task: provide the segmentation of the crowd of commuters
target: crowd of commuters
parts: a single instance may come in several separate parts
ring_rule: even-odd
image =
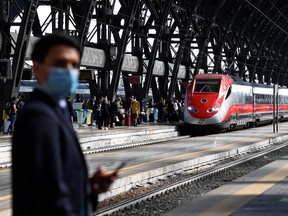
[[[98,129],[107,130],[116,126],[122,126],[127,125],[127,116],[131,114],[131,125],[136,126],[143,123],[149,122],[168,123],[173,124],[183,119],[183,110],[184,104],[182,100],[165,100],[162,98],[157,102],[155,102],[151,99],[145,106],[144,101],[139,101],[133,96],[129,97],[127,101],[120,97],[116,97],[115,101],[111,102],[105,97],[96,98],[96,96],[94,96],[89,99],[84,99],[82,103],[82,109],[86,110],[82,119],[82,125],[86,126],[86,121],[88,110],[91,111],[91,118],[89,126],[97,126]],[[13,97],[7,102],[6,106],[10,106],[4,115],[3,120],[9,120],[5,131],[3,127],[3,134],[13,134],[15,121],[18,113],[21,110],[25,103],[25,98],[22,94],[17,97],[19,98]],[[71,120],[73,122],[76,116],[73,110],[73,103],[68,96],[67,99],[67,105]],[[157,113],[155,120],[155,108]]]
[[[23,107],[25,103],[25,98],[24,96],[20,94],[18,97],[19,98],[13,97],[5,104],[5,105],[3,113],[3,119],[5,124],[3,127],[3,133],[12,135],[14,131],[14,125],[16,120],[17,112],[18,114]],[[8,125],[6,124],[7,122],[8,124]]]
[[[113,128],[118,125],[121,126],[127,125],[127,115],[131,120],[131,125],[136,126],[139,124],[149,122],[168,123],[173,124],[178,121],[183,119],[183,109],[184,105],[182,100],[174,100],[176,101],[169,100],[165,100],[162,98],[157,102],[150,100],[145,106],[144,100],[142,101],[137,100],[134,96],[129,97],[127,101],[120,97],[116,97],[115,101],[111,102],[105,97],[100,97],[98,100],[95,95],[92,98],[84,100],[82,106],[83,110],[91,110],[91,120],[89,124],[91,126],[96,125],[99,129],[108,130],[109,128]],[[88,111],[85,111],[84,115],[81,123],[85,124]],[[157,115],[154,113],[157,112]]]

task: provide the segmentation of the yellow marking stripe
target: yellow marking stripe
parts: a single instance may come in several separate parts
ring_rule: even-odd
[[[277,170],[262,178],[256,182],[236,192],[223,201],[204,212],[198,215],[201,216],[226,216],[231,215],[234,211],[250,201],[253,198],[261,194],[265,191],[273,186],[282,180],[287,177],[288,169],[288,164],[283,166]],[[269,182],[273,182],[274,183],[269,183]]]
[[[3,173],[9,171],[11,169],[4,168],[3,171],[0,167],[0,173]]]
[[[245,140],[234,142],[236,143],[231,143],[226,145],[220,146],[212,149],[208,149],[200,151],[194,152],[178,155],[165,158],[158,159],[156,160],[150,161],[135,165],[127,167],[120,169],[121,171],[128,170],[136,168],[147,165],[163,161],[170,160],[174,159],[181,158],[197,154],[201,153],[210,152],[211,150],[215,150],[227,147],[231,145],[234,145],[243,142],[245,142],[260,139],[258,138],[250,138]],[[108,173],[111,173],[115,171],[116,170],[113,170]]]
[[[12,195],[8,195],[0,197],[0,201],[1,201],[12,198]]]

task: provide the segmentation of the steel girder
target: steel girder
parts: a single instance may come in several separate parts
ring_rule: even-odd
[[[232,59],[236,59],[235,58],[237,54],[237,49],[239,49],[240,47],[241,51],[240,50],[239,55],[248,55],[249,50],[251,47],[253,42],[251,38],[248,46],[247,44],[245,43],[248,41],[247,38],[243,37],[244,32],[245,32],[253,18],[255,19],[255,13],[257,16],[257,11],[253,9],[249,16],[244,22],[244,24],[241,31],[240,32],[237,37],[237,39],[232,56]],[[245,79],[245,75],[244,71],[245,70],[241,71],[240,76],[241,77],[244,79]],[[248,60],[244,60],[246,64],[248,68],[250,67],[247,64],[247,63],[251,61],[252,60],[246,59]],[[260,1],[258,1],[256,6],[259,7],[259,6],[262,2],[262,0]],[[247,47],[247,49],[245,49],[244,45],[246,45]],[[242,40],[245,38],[247,40]],[[251,35],[252,37],[253,39],[253,35]]]
[[[284,1],[274,1],[275,7],[281,9],[281,12],[272,11],[274,6],[268,5],[272,2],[262,1],[254,1],[253,4],[258,10],[253,7],[246,0],[240,1],[226,2],[223,8],[224,10],[215,19],[215,23],[220,26],[219,29],[221,29],[220,35],[217,39],[218,32],[214,30],[209,39],[211,43],[215,45],[213,51],[215,59],[213,73],[222,73],[219,69],[219,59],[220,59],[229,66],[230,65],[236,63],[242,73],[242,77],[245,78],[245,71],[250,68],[249,73],[250,82],[254,81],[254,76],[256,72],[259,73],[263,72],[265,76],[265,81],[267,82],[269,74],[265,69],[267,65],[263,59],[268,58],[272,60],[270,68],[275,69],[277,68],[277,72],[273,71],[274,74],[285,74],[284,66],[278,65],[282,63],[285,64],[285,52],[287,45],[286,37],[282,36],[272,39],[265,35],[263,35],[262,28],[266,28],[266,32],[272,31],[270,28],[274,29],[279,35],[283,35],[283,31],[277,27],[271,20],[281,26],[285,29],[287,20],[283,19],[283,15],[286,11]],[[230,24],[223,24],[224,14],[229,14],[228,10],[233,11],[235,15],[228,15],[231,17]],[[279,59],[282,55],[282,61],[276,61],[272,58],[271,54]],[[215,41],[220,38],[222,42],[220,48]],[[282,21],[279,17],[279,13],[282,13]],[[263,78],[259,78],[258,82],[263,82]],[[266,50],[273,50],[268,54]],[[276,40],[281,40],[280,45]],[[272,81],[277,83],[277,78]],[[275,43],[272,48],[271,43]],[[209,53],[204,51],[204,55]],[[266,52],[261,52],[260,50],[264,50]],[[268,43],[273,40],[275,42]],[[222,59],[224,55],[226,59]],[[223,53],[223,47],[225,50]],[[230,54],[232,51],[233,55]]]
[[[260,56],[262,52],[262,50],[268,37],[275,26],[271,23],[267,23],[267,20],[263,19],[260,19],[262,20],[258,20],[261,22],[256,29],[253,34],[252,39],[249,45],[248,50],[249,51],[253,45],[253,44],[256,39],[257,38],[260,45],[257,48],[253,66],[249,68],[251,68],[250,75],[250,82],[253,78],[253,82],[256,73],[256,69],[257,63],[260,68],[262,64],[263,66],[263,57]],[[259,81],[259,83],[262,83],[262,85],[264,81],[263,77],[264,75],[263,70],[258,69],[257,72],[257,77]],[[266,15],[267,14],[271,16],[273,15],[272,7],[268,8]],[[263,29],[265,33],[263,39],[261,38],[263,33]],[[279,20],[280,15],[279,17],[275,20]],[[262,39],[262,42],[259,41]],[[258,63],[257,60],[257,59],[259,59]],[[266,28],[266,32],[265,30]]]
[[[230,22],[227,23],[227,27],[225,24],[221,25],[218,34],[222,35],[221,36],[221,39],[216,41],[217,44],[215,44],[214,51],[215,65],[213,71],[215,73],[222,73],[221,62],[222,58],[221,54],[227,40],[228,34],[232,31],[232,27],[241,10],[244,5],[244,1],[237,7],[231,8],[228,6],[227,10],[231,10],[231,14],[229,14]],[[233,64],[231,63],[228,67],[230,70],[230,67],[229,66]],[[230,62],[234,62],[231,60],[230,58]]]
[[[266,21],[267,20],[262,20],[261,25],[259,25],[257,29],[254,32],[254,38],[253,36],[251,42],[248,47],[247,52],[253,53],[251,57],[250,55],[248,60],[250,64],[248,65],[247,66],[249,70],[249,80],[250,82],[254,82],[256,69],[257,63],[259,68],[260,67],[262,66],[258,63],[263,63],[263,60],[261,61],[257,61],[260,57],[264,59],[260,56],[262,48],[266,41],[270,32],[273,30],[273,24]],[[264,13],[275,19],[273,20],[278,20],[279,16],[276,15],[278,14],[273,13],[272,8],[266,7],[264,7],[263,10]],[[258,69],[258,79],[260,83],[263,83],[263,77],[264,73],[261,73],[262,71]],[[265,29],[267,30],[264,35],[265,35],[263,40],[262,41],[263,34],[263,30],[265,31]],[[258,43],[255,43],[256,39],[258,40]],[[266,11],[265,10],[265,9],[270,9]],[[258,32],[260,32],[259,36]]]
[[[207,47],[212,29],[215,24],[215,20],[224,4],[225,4],[226,0],[222,0],[219,2],[218,0],[216,4],[215,1],[211,2],[210,1],[211,5],[215,6],[212,11],[215,11],[212,17],[209,21],[209,23],[204,31],[204,35],[201,36],[205,38],[201,38],[199,45],[199,50],[198,59],[195,68],[195,74],[198,74],[201,67],[201,65],[203,61],[205,62],[204,58],[206,57],[207,51]],[[207,14],[206,18],[208,18],[209,14]],[[207,68],[206,66],[205,68]]]
[[[124,31],[121,37],[119,46],[118,47],[118,51],[115,66],[113,71],[113,75],[112,79],[111,84],[108,90],[108,97],[110,101],[114,101],[117,92],[117,88],[119,83],[122,65],[124,58],[125,53],[127,44],[129,38],[134,24],[135,18],[135,13],[138,11],[135,9],[139,8],[139,1],[130,0],[124,1],[123,0],[124,4],[126,7],[123,13],[128,16],[125,19]]]
[[[16,9],[21,11],[18,12],[22,18],[20,25],[19,32],[16,43],[14,47],[14,54],[12,55],[9,53],[2,53],[1,49],[1,56],[8,58],[13,57],[12,66],[12,78],[14,79],[9,80],[1,81],[0,86],[1,91],[0,98],[1,103],[0,106],[3,106],[3,103],[8,101],[11,97],[11,95],[17,96],[18,94],[25,61],[26,53],[28,46],[30,38],[31,31],[35,16],[38,4],[38,0],[31,0],[26,2],[23,13],[20,8],[16,1],[11,0],[9,3],[11,14],[9,14],[9,18],[4,23],[7,27],[9,31],[1,32],[5,34],[5,40],[9,39],[8,40],[9,46],[8,50],[11,51],[12,42],[12,38],[10,35],[10,28],[12,19],[14,19],[14,11],[17,11],[11,5],[17,5]]]
[[[5,40],[9,43],[6,47],[6,50],[1,49],[1,58],[13,58],[12,69],[13,79],[9,80],[1,81],[0,86],[1,92],[0,96],[1,102],[6,101],[11,97],[11,95],[17,96],[19,89],[23,71],[26,56],[26,52],[29,42],[32,29],[33,35],[37,37],[42,35],[46,30],[49,23],[52,24],[52,32],[61,31],[79,38],[82,45],[84,45],[86,41],[86,35],[88,31],[89,25],[96,0],[83,0],[78,6],[83,10],[77,13],[71,15],[69,10],[74,4],[74,2],[62,1],[48,1],[28,0],[27,1],[21,0],[6,0],[9,4],[9,11],[11,11],[8,18],[4,24],[9,28],[4,32],[1,29],[1,34],[5,33]],[[40,4],[50,6],[51,12],[41,26],[37,10]],[[14,41],[10,33],[10,27],[19,25],[17,41]],[[74,17],[77,18],[73,21],[75,30],[71,31],[68,24]],[[22,21],[18,24],[12,23],[18,16]],[[14,51],[13,55],[10,54],[12,47]]]
[[[154,7],[153,2],[154,1],[148,0],[146,0],[147,6],[150,10],[152,12],[151,15],[154,19],[155,23],[156,36],[154,40],[147,68],[147,71],[143,88],[141,96],[145,99],[145,103],[147,102],[148,96],[149,91],[152,79],[153,70],[157,52],[159,44],[159,40],[162,36],[164,32],[165,28],[165,23],[172,4],[172,0],[162,1],[159,2],[162,4],[158,4],[155,9],[156,4]],[[156,85],[153,89],[155,93],[155,91]],[[159,12],[155,11],[157,7],[157,9]]]
[[[176,89],[177,82],[177,78],[180,64],[183,57],[183,52],[185,47],[187,43],[187,41],[191,40],[192,37],[194,32],[192,26],[193,16],[188,17],[190,10],[187,9],[187,13],[184,14],[184,17],[180,17],[184,20],[181,21],[180,18],[177,18],[178,25],[182,28],[179,32],[181,34],[179,39],[180,39],[179,47],[176,56],[174,63],[170,86],[168,94],[169,94],[169,99],[173,99],[174,94]],[[174,17],[178,17],[174,11],[173,9],[174,15]],[[179,96],[175,98],[182,98],[180,97]]]
[[[29,11],[32,22],[22,25],[31,28],[25,32],[23,27],[19,35],[24,34],[15,44],[18,57],[14,58],[13,66],[14,79],[10,86],[19,86],[25,55],[25,47],[31,30],[34,36],[40,36],[47,32],[47,27],[51,22],[53,31],[64,31],[79,38],[80,44],[104,49],[106,53],[106,64],[104,69],[98,69],[99,82],[94,86],[97,94],[108,95],[110,100],[114,99],[121,74],[125,85],[126,96],[134,94],[140,98],[147,98],[149,90],[152,87],[154,97],[157,102],[158,97],[171,98],[175,95],[181,98],[177,77],[180,64],[186,67],[186,78],[181,81],[186,82],[203,68],[205,72],[234,74],[238,72],[242,78],[248,73],[250,82],[268,83],[281,81],[281,85],[288,85],[287,74],[288,59],[287,54],[288,42],[286,30],[287,26],[287,4],[285,0],[266,1],[262,0],[235,0],[231,1],[219,0],[141,0],[137,1],[127,0],[92,0],[70,1],[62,0],[40,1],[40,5],[48,5],[51,9],[51,13],[42,23],[36,10],[30,11],[23,7],[26,3],[35,1],[13,0],[6,0],[16,9],[11,12],[10,19],[14,20],[18,12],[23,18],[25,13]],[[137,74],[143,76],[143,68],[147,71],[141,85],[131,85],[127,79],[129,72],[121,72],[124,54],[137,55],[140,64]],[[165,67],[165,73],[163,77],[156,77],[153,73],[153,68],[156,60],[164,61]],[[1,57],[9,58],[9,46],[5,46],[6,52],[1,48]],[[112,56],[110,48],[118,47],[116,56]],[[11,41],[6,29],[6,41]],[[4,29],[1,25],[1,34],[3,39]],[[169,67],[168,63],[174,63],[173,69]],[[67,24],[73,22],[73,28]],[[131,49],[126,49],[131,45]],[[147,65],[144,60],[148,60]]]
[[[274,40],[268,40],[273,42],[268,46],[268,48],[267,59],[265,65],[266,74],[265,78],[270,85],[271,81],[272,76],[273,78],[272,83],[273,81],[273,83],[277,82],[277,78],[275,78],[275,75],[273,76],[274,70],[275,65],[276,61],[275,57],[276,51],[275,46],[277,41],[282,41],[280,40],[283,35],[281,32],[282,31],[276,31],[276,30],[269,36],[270,39],[274,38],[272,39]],[[284,39],[284,43],[281,46],[281,47],[276,48],[280,50],[279,52],[286,42]],[[286,22],[282,20],[282,24],[286,26],[287,26],[287,22]],[[276,76],[278,77],[278,72]],[[285,8],[287,9],[287,5]],[[280,21],[280,16],[279,19]],[[286,39],[285,35],[284,36]],[[280,71],[279,73],[281,73]]]

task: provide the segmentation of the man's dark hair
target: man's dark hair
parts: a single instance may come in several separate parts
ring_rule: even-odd
[[[52,34],[44,36],[38,41],[37,41],[34,47],[32,54],[32,59],[33,61],[37,61],[43,63],[48,53],[52,47],[60,45],[63,45],[77,49],[79,52],[80,54],[80,46],[77,40],[74,38],[70,36],[63,34]]]

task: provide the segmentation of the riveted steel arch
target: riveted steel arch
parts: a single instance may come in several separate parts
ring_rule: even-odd
[[[151,11],[152,15],[155,19],[155,23],[159,25],[160,26],[156,26],[157,31],[155,40],[154,41],[150,56],[145,79],[144,86],[142,92],[142,98],[145,98],[145,102],[147,100],[148,96],[148,94],[152,79],[153,69],[155,61],[156,54],[158,47],[159,43],[159,39],[162,35],[164,32],[164,22],[165,24],[167,18],[167,14],[169,13],[171,5],[172,5],[172,0],[165,1],[162,10],[158,7],[158,11],[161,11],[159,15],[155,9],[155,8],[150,0],[146,0],[145,2],[146,2],[148,7]]]
[[[205,39],[200,42],[199,50],[199,54],[197,60],[197,62],[195,68],[195,74],[198,74],[199,70],[201,66],[202,60],[203,62],[203,58],[205,55],[205,50],[208,44],[211,32],[211,30],[213,26],[214,22],[220,11],[226,1],[227,0],[221,0],[218,5],[215,9],[216,9],[214,14],[211,19],[209,24],[206,30]]]
[[[287,27],[287,4],[285,0],[266,1],[262,0],[237,0],[233,1],[217,0],[141,0],[137,1],[127,0],[94,0],[64,1],[41,1],[41,6],[45,5],[50,8],[51,13],[45,18],[35,10],[29,14],[33,16],[31,28],[33,36],[40,36],[47,33],[47,26],[52,26],[52,32],[61,31],[79,38],[82,46],[100,49],[105,53],[105,67],[85,67],[94,70],[95,80],[91,81],[97,95],[107,95],[112,101],[117,93],[119,80],[123,80],[126,96],[135,95],[141,99],[148,97],[148,92],[152,89],[155,102],[161,97],[171,98],[175,96],[179,99],[183,94],[183,88],[196,73],[221,73],[235,75],[239,73],[242,78],[248,81],[271,84],[281,81],[281,85],[287,85],[288,60],[287,55],[288,40],[286,31]],[[22,66],[25,61],[24,52],[19,47],[25,47],[29,41],[28,37],[24,37],[23,40],[13,42],[6,28],[6,35],[1,25],[1,34],[10,45],[5,47],[8,52],[1,50],[1,58],[9,58],[13,56],[8,50],[18,47],[18,59],[14,58],[13,72],[18,71],[13,83],[17,83],[21,80]],[[123,59],[128,55],[138,59],[137,71],[128,71],[122,70]],[[11,20],[15,19],[21,10],[25,12],[25,0],[4,0],[1,2],[10,2],[12,6],[19,5],[18,11],[13,9],[10,15]],[[129,83],[129,76],[139,75],[144,78],[142,83],[136,84]],[[160,62],[163,66],[164,74],[153,74],[154,66]],[[180,67],[186,71],[185,78],[178,78],[178,72]],[[0,89],[4,89],[2,83]]]

